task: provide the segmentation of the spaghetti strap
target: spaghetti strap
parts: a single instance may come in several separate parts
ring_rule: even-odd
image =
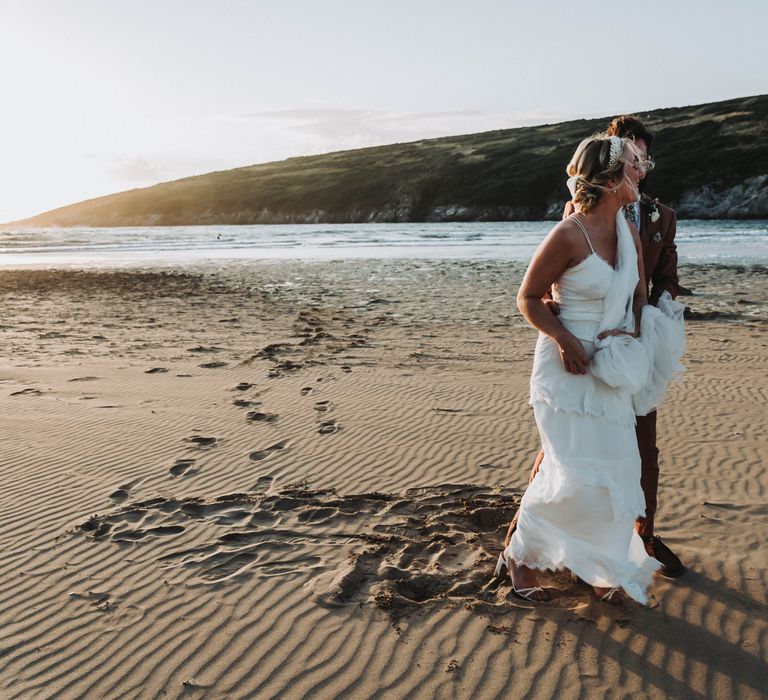
[[[592,245],[586,229],[582,223],[574,216],[569,217],[577,224],[582,231],[584,235],[592,253],[595,254],[595,251]]]

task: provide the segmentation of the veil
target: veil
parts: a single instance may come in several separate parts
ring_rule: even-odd
[[[623,389],[631,394],[636,415],[645,415],[659,406],[663,400],[670,383],[678,379],[684,370],[679,361],[684,351],[684,335],[683,304],[676,302],[666,290],[660,298],[658,308],[647,304],[642,308],[639,338],[628,335],[609,336],[595,341],[597,350],[591,361],[590,370],[593,375],[610,386]],[[621,209],[617,213],[617,255],[614,277],[605,300],[604,315],[597,332],[619,328],[632,333],[635,328],[633,309],[634,292],[639,279],[637,253],[630,229]]]
[[[631,333],[635,330],[635,321],[632,307],[635,289],[639,280],[637,253],[631,232],[621,209],[617,213],[617,250],[615,272],[605,300],[604,314],[597,333],[619,328]],[[629,335],[617,335],[595,340],[597,350],[592,360],[590,369],[592,374],[612,387],[621,388],[633,393],[641,389],[647,381],[650,370],[648,354],[638,339]]]

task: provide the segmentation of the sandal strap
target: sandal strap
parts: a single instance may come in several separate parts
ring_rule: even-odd
[[[517,594],[525,596],[529,595],[535,592],[543,591],[543,588],[540,586],[533,586],[535,587],[523,588],[519,589],[512,587]]]
[[[606,601],[613,597],[613,595],[617,593],[620,589],[617,587],[611,587],[605,594],[600,597],[600,601]]]
[[[522,599],[535,603],[544,602],[550,600],[549,597],[541,586],[536,586],[520,589],[516,589],[513,583],[513,591],[515,595]],[[544,596],[540,598],[531,597],[537,593],[543,593]]]

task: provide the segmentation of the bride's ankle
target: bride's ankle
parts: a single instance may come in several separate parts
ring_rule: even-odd
[[[535,570],[523,564],[516,563],[511,557],[508,560],[510,569],[515,577],[523,578],[528,581],[537,581],[537,574]]]

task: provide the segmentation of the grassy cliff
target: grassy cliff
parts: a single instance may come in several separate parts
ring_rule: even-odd
[[[76,203],[15,223],[32,226],[104,226],[338,222],[371,222],[473,220],[530,220],[559,217],[566,194],[564,168],[580,138],[605,128],[610,117],[504,130],[295,158],[191,177]],[[653,154],[659,166],[648,178],[646,190],[677,209],[681,216],[704,218],[768,218],[768,94],[689,107],[656,110],[639,114],[656,136]]]

